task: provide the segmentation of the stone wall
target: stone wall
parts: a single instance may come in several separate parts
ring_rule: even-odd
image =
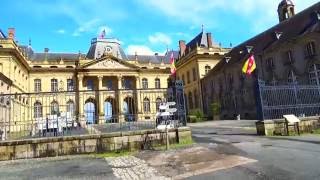
[[[60,137],[46,138],[32,139],[26,140],[6,141],[0,142],[0,160],[6,160],[21,159],[45,157],[79,154],[97,153],[114,151],[119,150],[138,150],[158,145],[165,145],[166,139],[166,134],[164,131],[156,130],[143,130],[145,131],[125,132],[112,133],[95,135],[72,136]],[[182,128],[174,129],[169,130],[169,137],[170,143],[179,143],[191,140],[191,130],[187,126]]]
[[[285,120],[283,119],[276,119],[274,120],[268,120],[260,121],[256,122],[257,134],[260,135],[270,136],[279,135],[286,135]],[[302,121],[299,123],[299,127],[300,133],[310,133],[314,130],[320,128],[320,117],[306,117],[302,118],[298,118]],[[289,134],[295,133],[295,127],[289,124]]]

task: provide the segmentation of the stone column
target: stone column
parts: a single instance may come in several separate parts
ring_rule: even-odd
[[[101,90],[103,89],[103,76],[98,76],[99,84],[99,88],[98,86],[99,90]]]
[[[85,101],[84,97],[83,92],[79,92],[82,90],[84,90],[83,85],[83,80],[84,76],[82,75],[78,75],[78,91],[79,89],[78,96],[78,101],[79,99],[78,104],[79,102],[78,107],[78,114],[79,122],[81,126],[81,127],[85,127],[86,125],[85,119],[84,116],[84,105]]]
[[[135,103],[137,111],[137,115],[136,120],[139,121],[137,120],[141,119],[143,118],[139,116],[142,116],[141,98],[141,96],[143,93],[141,92],[140,85],[140,80],[139,76],[135,76],[136,82],[135,81],[136,85],[136,92],[135,90],[136,97],[136,101]]]
[[[83,90],[83,75],[78,75],[78,89],[79,91]]]
[[[118,83],[117,98],[118,106],[119,110],[118,115],[118,122],[122,122],[124,121],[123,110],[123,100],[122,93],[121,88],[122,90],[122,76],[120,75],[117,76]]]
[[[99,108],[98,114],[99,112],[98,116],[99,120],[98,118],[98,124],[103,124],[104,122],[104,103],[103,90],[102,92],[103,88],[103,76],[98,76],[98,82],[99,80],[98,89],[98,95],[99,105],[98,110]]]

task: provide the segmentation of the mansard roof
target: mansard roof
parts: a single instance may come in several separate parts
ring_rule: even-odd
[[[0,30],[0,38],[5,39],[6,39],[6,35],[3,33],[1,29]]]
[[[173,53],[175,59],[178,59],[178,56],[179,52],[177,51],[173,51],[173,50],[165,53],[165,55],[128,55],[128,59],[131,60],[135,60],[136,58],[138,62],[141,63],[150,63],[148,62],[155,64],[159,64],[163,63],[166,64],[170,64],[170,63],[171,54]]]

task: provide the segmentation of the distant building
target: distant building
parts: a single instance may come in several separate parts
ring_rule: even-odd
[[[203,92],[202,96],[204,108],[204,112],[210,116],[216,115],[213,111],[213,106],[218,106],[220,110],[218,114],[220,119],[235,119],[239,113],[243,119],[257,119],[257,97],[257,78],[264,81],[270,85],[284,85],[299,84],[320,85],[320,3],[317,3],[301,12],[296,15],[293,2],[289,0],[282,0],[278,7],[279,24],[252,38],[233,48],[230,52],[225,55],[225,58],[216,65],[201,82]],[[249,56],[249,52],[254,54],[257,65],[257,69],[253,75],[247,76],[241,72],[242,67]]]
[[[177,61],[176,68],[177,68],[176,75],[176,79],[184,81],[184,87],[185,97],[187,108],[190,115],[196,110],[203,111],[202,92],[200,81],[222,58],[230,49],[224,48],[217,44],[213,41],[211,33],[202,32],[196,36],[193,40],[186,44],[185,41],[181,40],[179,42],[179,57]]]

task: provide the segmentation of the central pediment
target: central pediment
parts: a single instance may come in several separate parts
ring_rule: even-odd
[[[95,61],[89,63],[85,65],[84,66],[85,69],[131,69],[133,68],[131,64],[123,62],[118,62],[120,61],[110,58],[106,58],[106,59]]]

